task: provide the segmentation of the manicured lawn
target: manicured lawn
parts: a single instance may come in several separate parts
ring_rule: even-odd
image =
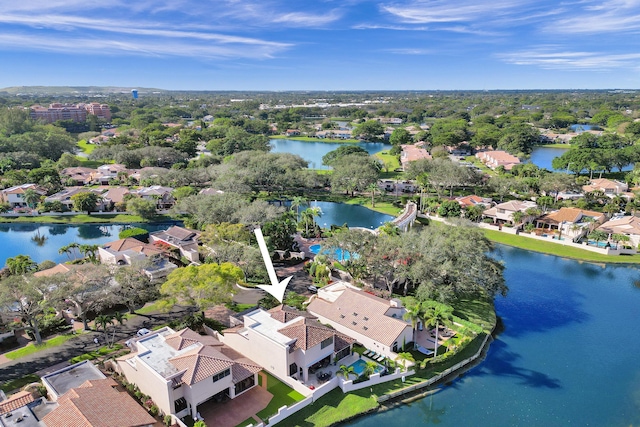
[[[40,377],[34,374],[29,374],[25,376],[17,379],[7,381],[2,383],[0,389],[6,393],[8,393],[21,388],[28,384],[40,381]]]
[[[371,202],[371,197],[361,196],[352,198],[345,200],[345,204],[356,205],[360,205],[379,212],[394,216],[398,216],[402,209],[392,204],[392,202],[384,201],[380,200],[381,196],[377,195],[375,197],[376,201],[375,203],[375,207],[372,207]]]
[[[566,144],[559,143],[555,144],[547,144],[539,145],[539,147],[552,148],[567,148],[567,149],[571,147],[571,144]]]
[[[390,155],[388,151],[382,151],[375,154],[374,157],[380,159],[384,164],[383,170],[395,171],[396,169],[400,168],[400,163],[397,156],[393,155]]]
[[[482,229],[486,237],[495,242],[533,251],[570,258],[594,262],[619,263],[640,263],[640,255],[625,255],[615,256],[605,255],[555,243],[546,242],[525,237],[508,234],[495,230],[490,230]]]
[[[146,314],[155,313],[161,311],[160,302],[157,301],[152,303],[148,304],[141,308],[135,311],[136,314]]]
[[[237,425],[236,427],[245,427],[249,425],[254,425],[256,424],[256,420],[252,417],[249,417],[249,418],[242,422]]]
[[[276,414],[280,407],[291,405],[304,399],[304,396],[287,385],[283,383],[268,373],[266,373],[267,377],[267,389],[273,396],[272,400],[266,408],[256,414],[257,416],[266,421],[270,417]]]
[[[4,354],[9,360],[15,360],[48,348],[56,347],[77,336],[73,334],[66,334],[64,335],[60,335],[45,341],[40,345],[35,345],[31,343],[24,347]]]
[[[82,151],[87,154],[91,154],[91,152],[93,152],[96,147],[97,146],[93,144],[89,144],[86,140],[79,140],[77,144],[78,146],[81,150]]]
[[[291,426],[307,426],[322,427],[329,426],[354,416],[374,409],[378,407],[376,396],[371,394],[369,388],[349,393],[345,395],[338,387],[311,404],[287,418],[283,421],[282,425]]]

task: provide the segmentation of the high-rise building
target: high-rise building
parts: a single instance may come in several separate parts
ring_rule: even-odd
[[[32,119],[51,123],[62,120],[69,120],[79,122],[84,122],[89,114],[94,115],[103,120],[107,121],[111,121],[111,113],[108,105],[99,103],[81,104],[74,105],[70,104],[52,103],[49,107],[45,107],[38,105],[30,106],[30,115]]]
[[[138,93],[137,89],[132,89],[131,92],[133,99],[138,99]]]

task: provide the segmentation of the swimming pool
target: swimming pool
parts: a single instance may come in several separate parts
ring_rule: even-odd
[[[359,376],[363,374],[366,369],[367,365],[366,361],[361,359],[358,359],[348,367],[353,367],[355,373]],[[374,373],[378,373],[383,371],[385,368],[382,366],[377,364],[375,370],[374,368]]]
[[[607,242],[601,241],[597,242],[592,240],[588,240],[588,245],[592,246],[596,246],[600,248],[604,248],[609,247],[612,249],[617,249],[617,246]],[[608,244],[609,246],[606,245]]]
[[[326,250],[322,251],[322,254],[330,256],[337,261],[343,261],[351,259],[351,255],[349,251],[344,251],[340,248],[336,248],[333,252]],[[312,253],[317,254],[320,252],[321,246],[320,244],[314,244],[309,247]],[[357,254],[354,254],[352,258],[357,259]]]

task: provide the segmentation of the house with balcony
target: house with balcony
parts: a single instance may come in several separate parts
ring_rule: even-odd
[[[169,209],[175,204],[175,200],[172,194],[174,189],[170,187],[166,187],[157,185],[152,185],[154,186],[145,187],[130,192],[144,199],[154,201],[157,209],[162,210]]]
[[[243,324],[223,331],[219,338],[222,342],[254,360],[275,376],[285,381],[293,379],[307,384],[314,372],[331,364],[335,364],[351,354],[355,340],[342,333],[323,325],[310,315],[284,306],[280,306],[268,311],[259,309],[243,315]]]
[[[96,184],[105,185],[109,184],[109,181],[113,179],[117,179],[119,174],[125,174],[128,176],[130,172],[125,165],[121,164],[104,164],[106,165],[99,166],[94,172],[91,177],[91,182]]]
[[[633,197],[633,193],[628,193],[628,184],[615,180],[611,180],[604,178],[590,180],[590,183],[582,187],[583,192],[586,193],[596,191],[601,191],[607,196],[612,198],[617,195],[625,197]]]
[[[128,344],[132,349],[131,353],[117,359],[118,368],[128,381],[137,385],[141,391],[149,396],[163,413],[182,417],[189,415],[196,419],[198,412],[198,406],[212,400],[220,401],[235,398],[258,384],[258,373],[262,370],[261,366],[209,335],[201,335],[187,328],[177,332],[167,326],[150,334],[130,340]]]
[[[161,279],[167,276],[178,267],[178,266],[164,257],[165,251],[156,245],[144,243],[134,238],[126,238],[110,242],[98,247],[98,255],[101,263],[109,265],[132,265],[138,263],[141,265],[142,272],[153,282]]]
[[[607,219],[604,213],[576,208],[563,207],[558,210],[544,214],[535,220],[536,228],[546,229],[552,232],[557,233],[559,237],[576,240],[602,224]]]
[[[317,295],[313,296],[307,311],[318,319],[321,323],[329,325],[339,332],[353,339],[367,348],[395,361],[398,352],[402,351],[403,347],[413,341],[413,327],[402,318],[406,310],[399,299],[386,300],[370,294],[356,287],[345,282],[337,282],[331,285],[320,288]]]
[[[150,233],[149,240],[150,243],[163,243],[171,247],[178,249],[180,255],[193,262],[198,262],[199,260],[198,244],[201,233],[197,231],[177,226],[173,226],[168,229],[163,231],[158,231]]]
[[[493,170],[501,166],[506,170],[510,170],[516,165],[521,163],[519,158],[514,156],[510,154],[505,151],[495,150],[490,150],[488,151],[483,151],[476,154],[476,157],[485,164],[485,165]]]
[[[24,195],[27,190],[32,190],[36,192],[39,196],[43,196],[47,194],[47,190],[35,184],[27,183],[28,184],[17,185],[0,191],[0,201],[10,204],[12,208],[27,207],[27,204],[24,199]]]
[[[72,185],[79,186],[88,185],[91,183],[93,174],[97,173],[95,169],[84,167],[70,167],[68,168],[64,168],[60,173],[63,182],[71,181]]]
[[[640,247],[640,218],[635,216],[627,215],[625,216],[621,216],[615,217],[599,226],[597,229],[608,234],[608,239],[612,240],[612,236],[616,234],[628,236],[629,240],[627,244],[635,248]]]
[[[60,191],[52,195],[45,198],[44,201],[49,203],[54,202],[60,202],[67,210],[72,211],[73,209],[73,196],[82,193],[86,193],[90,192],[100,196],[95,206],[95,210],[100,211],[108,210],[111,206],[111,202],[104,198],[104,190],[93,188],[89,189],[84,187],[76,186],[72,187],[67,187]]]
[[[530,208],[537,208],[536,202],[512,200],[497,205],[488,209],[483,212],[483,217],[488,218],[492,218],[494,223],[514,223],[513,214],[518,211],[523,212]],[[523,221],[528,221],[535,218],[524,218]]]

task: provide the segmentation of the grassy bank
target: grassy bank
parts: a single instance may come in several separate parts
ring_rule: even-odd
[[[405,380],[399,379],[345,394],[338,388],[286,419],[283,425],[292,425],[322,427],[330,426],[368,412],[375,411],[378,407],[377,397],[398,391],[423,382],[430,379],[449,368],[477,353],[488,333],[493,330],[496,320],[494,308],[491,300],[466,300],[456,303],[454,314],[462,319],[472,322],[483,327],[483,333],[479,334],[467,345],[454,355],[438,363],[428,363],[424,369],[418,369],[415,375],[405,377]]]
[[[86,140],[79,140],[77,144],[81,151],[88,155],[92,153],[96,147],[97,146],[93,144],[89,144]]]
[[[590,262],[605,263],[621,263],[640,264],[640,255],[622,255],[618,256],[601,254],[585,250],[559,244],[537,240],[505,233],[495,230],[487,230],[483,229],[485,236],[494,242],[532,251],[569,258]]]
[[[151,220],[147,220],[135,215],[122,214],[96,215],[79,214],[66,216],[58,215],[44,215],[32,216],[10,217],[0,217],[0,223],[31,223],[54,224],[123,224],[136,223],[159,222],[166,222],[175,220],[171,216],[163,215],[158,216]]]
[[[67,341],[77,336],[78,335],[72,334],[67,334],[63,335],[60,335],[45,341],[40,345],[36,345],[31,343],[26,346],[16,350],[4,354],[9,360],[15,360],[25,356],[33,354],[42,350],[54,347],[61,345]]]
[[[539,147],[552,148],[564,148],[569,149],[571,146],[571,144],[555,143],[557,144],[547,144],[539,145]]]
[[[375,154],[374,153],[374,157],[379,158],[384,164],[384,170],[388,170],[387,174],[391,174],[393,172],[401,166],[397,155],[392,155],[387,151],[382,151]]]

